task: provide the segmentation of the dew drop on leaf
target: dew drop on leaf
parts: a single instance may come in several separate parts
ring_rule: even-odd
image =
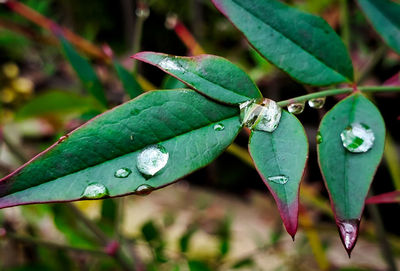
[[[282,111],[278,104],[274,101],[269,99],[263,98],[265,99],[255,99],[247,101],[239,105],[240,110],[240,114],[241,124],[249,128],[249,129],[270,132],[272,132],[278,127],[281,116]]]
[[[149,178],[153,176],[162,169],[164,168],[168,161],[169,154],[165,148],[162,145],[158,144],[156,145],[152,145],[147,147],[142,150],[138,156],[136,166],[139,171],[145,178]]]
[[[157,64],[161,67],[161,68],[166,70],[167,71],[178,71],[183,72],[185,71],[183,67],[178,64],[174,61],[166,57]]]
[[[220,123],[216,124],[215,124],[213,128],[215,131],[221,131],[225,129],[224,125]]]
[[[276,175],[278,176],[273,176],[267,177],[267,179],[270,183],[271,182],[279,184],[283,184],[282,185],[287,183],[289,179],[287,176],[281,175]]]
[[[304,102],[300,102],[298,103],[293,103],[288,105],[287,108],[288,112],[294,114],[300,114],[304,111],[305,105],[305,103]]]
[[[106,187],[102,184],[96,183],[92,183],[87,186],[82,194],[82,198],[91,199],[99,199],[109,195],[109,193]]]
[[[316,109],[320,109],[323,108],[324,105],[326,100],[326,97],[322,97],[320,98],[311,99],[308,101],[308,105],[312,108]]]
[[[131,173],[132,171],[130,169],[126,168],[121,168],[117,170],[116,170],[114,174],[115,177],[120,178],[124,178],[128,177]]]
[[[375,137],[373,132],[367,125],[360,123],[353,123],[347,127],[342,131],[340,135],[344,148],[351,152],[356,153],[362,153],[366,152],[371,149],[374,143]]]
[[[140,185],[135,191],[135,194],[140,195],[146,195],[150,194],[153,190],[154,188],[149,185],[145,184]]]
[[[319,144],[323,142],[323,140],[322,136],[320,132],[318,132],[316,137],[316,141],[318,145]]]
[[[356,241],[358,236],[358,232],[359,220],[357,219],[351,219],[347,220],[338,220],[337,223],[342,241],[348,253],[350,253],[355,244]]]

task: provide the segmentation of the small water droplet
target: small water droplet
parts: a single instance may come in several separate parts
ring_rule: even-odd
[[[142,150],[138,156],[137,161],[137,169],[141,172],[144,177],[148,178],[153,176],[162,169],[164,168],[168,161],[169,154],[165,148],[162,145],[158,144],[156,145],[152,145],[147,147]]]
[[[134,139],[134,134],[131,134],[130,136],[130,140],[133,141]]]
[[[323,140],[322,136],[320,132],[318,132],[316,137],[316,141],[318,145],[319,144],[323,142]]]
[[[225,129],[224,125],[220,123],[216,124],[215,124],[213,128],[215,131],[221,131]]]
[[[266,99],[255,99],[247,101],[239,105],[240,111],[240,117],[242,125],[248,127],[249,129],[270,132],[272,132],[278,127],[281,116],[282,111],[278,104],[274,100]]]
[[[320,98],[311,99],[308,101],[308,105],[312,108],[316,109],[320,109],[323,108],[324,105],[326,100],[326,97],[322,97]]]
[[[267,177],[267,180],[271,182],[273,182],[278,184],[282,184],[282,185],[287,183],[289,179],[287,176],[281,175],[276,175],[278,176],[273,176]]]
[[[185,70],[184,68],[175,61],[172,60],[168,57],[166,57],[158,63],[159,66],[164,69],[168,71],[177,71],[184,72]]]
[[[92,183],[94,184],[90,184],[87,186],[82,194],[82,197],[88,199],[97,199],[102,198],[108,195],[109,195],[109,193],[106,187],[102,184],[96,183]]]
[[[145,184],[140,185],[135,191],[135,194],[140,195],[147,195],[151,193],[154,189],[154,188],[149,185]]]
[[[358,236],[359,220],[357,219],[350,219],[348,220],[339,220],[338,219],[337,224],[339,228],[340,236],[345,247],[350,257],[350,254],[355,245]]]
[[[300,102],[298,103],[293,103],[288,105],[287,108],[288,112],[294,114],[300,114],[304,111],[305,105],[305,103],[304,102]]]
[[[114,176],[118,178],[124,178],[128,177],[131,173],[132,171],[130,169],[126,168],[121,168],[116,171],[115,170]]]
[[[349,151],[355,153],[362,153],[366,152],[371,149],[374,143],[375,137],[373,132],[367,125],[360,123],[353,123],[347,127],[341,132],[340,136],[344,147]]]
[[[58,143],[60,143],[64,141],[68,138],[68,135],[63,135],[65,136],[61,136],[58,140]]]

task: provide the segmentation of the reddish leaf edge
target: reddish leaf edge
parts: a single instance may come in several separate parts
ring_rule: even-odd
[[[400,203],[400,192],[399,190],[395,190],[397,191],[394,191],[377,195],[371,197],[367,199],[365,203],[368,204],[385,204],[396,203]]]
[[[344,220],[338,217],[335,208],[333,204],[332,196],[328,188],[327,182],[325,177],[321,169],[319,150],[317,147],[318,163],[324,183],[326,189],[328,193],[330,201],[330,205],[334,215],[334,218],[338,228],[340,238],[345,249],[350,259],[351,258],[351,254],[357,242],[358,238],[359,230],[359,226],[361,221],[361,217],[363,213],[365,208],[365,203],[362,209],[359,217],[354,219]],[[364,96],[361,92],[357,91],[352,94],[348,95],[340,101],[333,106],[325,115],[335,108],[339,103],[352,96],[359,95]],[[353,229],[351,231],[349,230],[346,231],[346,224],[351,224]],[[382,156],[380,161],[375,169],[373,176],[375,176],[379,165],[384,157]],[[370,184],[369,191],[371,187]],[[351,242],[346,242],[348,240]],[[319,127],[318,130],[319,133]]]

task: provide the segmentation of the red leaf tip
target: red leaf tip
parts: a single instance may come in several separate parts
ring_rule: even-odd
[[[358,236],[360,219],[350,219],[348,220],[338,220],[337,223],[341,240],[348,254],[348,255],[350,259],[351,253],[356,243]]]

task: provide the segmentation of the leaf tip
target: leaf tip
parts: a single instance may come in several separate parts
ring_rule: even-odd
[[[348,254],[349,258],[351,257],[351,253],[356,243],[358,236],[360,219],[349,219],[347,220],[338,220],[337,223],[338,228],[341,240]]]
[[[140,60],[144,60],[146,57],[150,52],[144,51],[143,52],[139,52],[131,56],[130,57],[130,58]]]
[[[292,237],[293,241],[295,240],[295,236],[297,232],[298,226],[298,205],[296,200],[295,202],[297,203],[293,203],[289,205],[285,204],[281,204],[287,206],[277,206],[280,211],[281,217],[283,221],[283,223],[288,234]]]

